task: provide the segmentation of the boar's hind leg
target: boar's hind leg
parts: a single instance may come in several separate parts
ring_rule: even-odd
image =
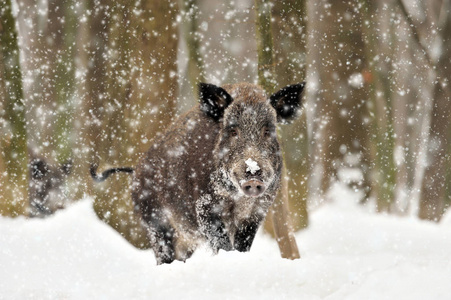
[[[250,250],[253,241],[255,236],[258,229],[258,225],[260,225],[256,222],[245,222],[238,230],[235,235],[234,245],[235,249],[241,252],[246,252]]]
[[[166,263],[168,264],[173,262],[175,259],[175,254],[174,237],[175,231],[169,224],[154,224],[150,225],[149,229],[149,234],[151,245],[156,257],[157,263],[159,265]]]

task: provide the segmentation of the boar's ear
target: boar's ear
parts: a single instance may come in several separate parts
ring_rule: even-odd
[[[277,113],[278,121],[284,123],[288,123],[293,120],[296,116],[299,109],[301,105],[301,95],[304,89],[305,82],[301,83],[287,86],[270,96],[270,104],[273,106]]]
[[[217,121],[222,118],[224,111],[230,104],[233,100],[231,96],[223,89],[214,85],[210,84],[203,83],[199,83],[200,110],[205,113],[212,118]]]

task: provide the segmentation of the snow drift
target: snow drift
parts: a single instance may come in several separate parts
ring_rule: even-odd
[[[435,299],[451,299],[451,242],[450,217],[438,225],[414,219],[380,215],[365,212],[364,208],[341,201],[324,205],[311,214],[311,226],[305,231],[296,235],[302,258],[295,261],[280,259],[277,243],[262,233],[258,234],[251,251],[246,253],[220,251],[215,257],[206,248],[196,252],[191,260],[157,267],[153,253],[135,249],[111,228],[99,221],[94,212],[90,200],[86,199],[47,219],[0,218],[0,299],[204,299]]]

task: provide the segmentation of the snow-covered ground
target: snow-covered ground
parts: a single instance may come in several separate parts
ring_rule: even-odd
[[[177,262],[170,265],[156,266],[152,251],[137,251],[109,227],[98,220],[91,207],[91,203],[88,198],[45,220],[38,219],[28,220],[21,218],[14,219],[0,218],[0,299],[325,299],[451,299],[451,216],[438,225],[413,219],[373,214],[356,205],[350,205],[346,199],[337,199],[316,209],[311,215],[311,223],[309,229],[296,235],[302,257],[299,261],[281,260],[276,242],[259,232],[250,253],[221,252],[215,257],[206,249],[199,249],[187,263]]]

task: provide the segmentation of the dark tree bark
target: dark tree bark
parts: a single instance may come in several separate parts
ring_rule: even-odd
[[[27,146],[27,133],[25,115],[25,106],[23,101],[22,78],[19,56],[19,50],[17,38],[17,33],[10,0],[0,2],[0,101],[0,133],[2,137],[0,140],[0,214],[10,216],[24,215],[27,211],[28,195],[28,179],[29,181]]]
[[[48,28],[47,38],[51,47],[48,53],[48,62],[52,70],[51,74],[49,90],[53,97],[52,104],[56,109],[55,118],[51,135],[52,147],[56,160],[60,163],[64,163],[73,158],[72,150],[74,145],[74,141],[71,137],[73,133],[74,106],[73,102],[75,90],[75,38],[77,34],[78,27],[74,10],[75,0],[51,0],[49,3]]]
[[[350,182],[356,190],[361,190],[366,198],[370,190],[368,138],[369,126],[365,120],[368,119],[367,100],[367,87],[363,78],[365,62],[364,47],[361,29],[361,16],[354,8],[354,2],[340,1],[308,1],[308,57],[309,65],[307,79],[309,83],[309,116],[312,125],[310,133],[310,150],[313,168],[310,183],[310,193],[312,200],[318,201],[326,199],[327,193],[336,181],[341,181],[339,171],[348,168],[357,168],[361,170],[363,178],[354,183]]]
[[[363,34],[365,45],[365,57],[368,80],[371,112],[372,118],[372,128],[371,132],[372,140],[372,145],[375,149],[372,159],[374,163],[373,186],[373,195],[376,199],[377,208],[379,212],[388,212],[392,210],[395,194],[394,194],[396,182],[396,169],[394,159],[394,147],[395,143],[394,136],[392,93],[393,85],[390,80],[388,69],[380,65],[379,60],[375,58],[380,55],[379,50],[383,47],[378,36],[379,25],[381,20],[378,11],[381,5],[372,1],[362,1]]]
[[[272,3],[268,0],[255,0],[256,18],[257,43],[258,61],[258,81],[267,93],[271,93],[275,91],[276,86],[274,56],[274,49],[271,26],[271,9]]]
[[[289,0],[285,1],[275,1],[272,16],[274,20],[272,24],[274,43],[275,72],[279,88],[281,87],[305,81],[306,69],[306,9],[304,0]],[[282,140],[285,148],[285,157],[288,174],[288,194],[291,220],[294,230],[299,230],[308,226],[308,214],[307,207],[309,166],[306,115],[303,111],[301,116],[289,126],[285,126],[281,133]],[[305,101],[305,91],[304,93],[304,103]]]
[[[197,100],[198,90],[198,83],[205,82],[205,75],[204,64],[200,49],[200,41],[198,21],[200,13],[198,2],[197,0],[183,0],[184,5],[183,9],[185,16],[185,25],[184,36],[188,52],[188,56],[187,77],[190,82],[194,96]]]
[[[24,99],[27,109],[27,119],[30,124],[28,132],[29,136],[28,143],[32,150],[49,160],[64,163],[72,158],[73,142],[72,136],[75,83],[75,39],[78,29],[74,0],[51,0],[46,3],[34,0],[19,0],[19,23],[22,46],[21,51],[24,56],[22,69],[24,74]],[[47,10],[47,14],[36,13],[40,10]]]
[[[449,156],[450,135],[451,125],[451,91],[450,87],[451,69],[451,14],[449,2],[447,6],[445,5],[446,1],[430,1],[436,6],[429,9],[429,16],[433,21],[430,23],[436,23],[443,28],[439,28],[439,34],[443,41],[442,50],[439,56],[431,67],[435,67],[437,74],[437,79],[435,83],[434,96],[432,107],[431,123],[429,130],[429,139],[427,152],[426,165],[421,191],[419,217],[425,219],[436,221],[440,220],[445,210],[446,200],[446,194],[447,186],[451,186],[447,178],[447,171],[451,166],[451,160]],[[444,20],[440,20],[440,15],[445,16]]]
[[[136,166],[140,154],[148,150],[151,139],[170,124],[175,113],[177,88],[176,65],[178,38],[177,27],[174,22],[178,9],[174,1],[148,1],[140,2],[136,5],[125,0],[115,4],[108,2],[104,11],[100,10],[98,14],[93,16],[93,35],[99,45],[93,44],[93,68],[87,73],[93,87],[88,87],[88,108],[86,115],[91,118],[92,130],[88,136],[93,148],[89,163],[98,163],[102,166]],[[99,217],[113,227],[135,246],[147,247],[147,238],[135,215],[130,195],[130,187],[131,183],[129,175],[121,174],[110,178],[107,182],[96,187],[94,208]]]
[[[271,28],[271,2],[266,0],[255,0],[256,18],[257,41],[258,59],[258,82],[264,89],[268,95],[273,93],[276,86],[273,47],[274,49]],[[281,188],[273,205],[268,214],[267,220],[272,220],[274,232],[283,258],[295,259],[300,258],[290,219],[288,203],[288,191],[287,172],[285,167],[282,172],[282,179]]]
[[[402,0],[396,0],[399,9],[408,25],[411,32],[412,39],[423,54],[429,68],[433,71],[436,78],[432,83],[434,89],[431,107],[430,124],[427,135],[427,143],[424,142],[426,154],[424,174],[421,183],[421,187],[419,209],[419,218],[428,220],[439,221],[444,212],[447,186],[446,179],[446,171],[450,164],[448,154],[450,121],[451,97],[451,91],[449,83],[451,63],[450,59],[451,55],[451,20],[449,4],[447,1],[438,0],[428,2],[426,10],[425,20],[422,22],[416,22],[410,13]],[[425,42],[431,42],[435,38],[440,38],[442,41],[442,47],[441,52],[437,55],[432,55],[430,49],[426,46]],[[429,33],[428,28],[436,28],[438,35]],[[419,24],[425,22],[428,27]]]

